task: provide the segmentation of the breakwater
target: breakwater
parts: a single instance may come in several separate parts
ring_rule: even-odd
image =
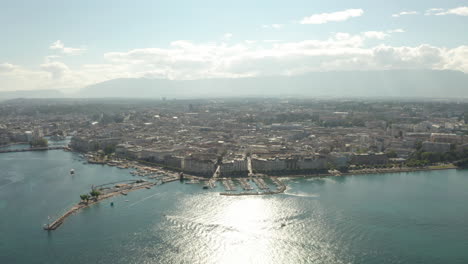
[[[43,228],[48,231],[55,230],[63,224],[63,223],[68,217],[82,209],[86,208],[92,205],[100,202],[109,198],[120,195],[125,195],[129,192],[146,188],[150,188],[157,184],[152,182],[145,182],[143,183],[127,184],[124,188],[120,188],[112,190],[100,196],[96,199],[91,200],[87,202],[81,202],[71,208],[66,212],[62,215],[49,224],[45,225]],[[163,183],[170,182],[167,178]],[[172,179],[173,182],[178,179]]]

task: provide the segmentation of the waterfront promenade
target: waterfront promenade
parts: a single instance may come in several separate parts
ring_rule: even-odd
[[[40,151],[55,150],[66,149],[66,147],[34,147],[32,148],[12,149],[5,149],[1,150],[0,148],[0,153],[8,153],[19,152],[36,151]]]

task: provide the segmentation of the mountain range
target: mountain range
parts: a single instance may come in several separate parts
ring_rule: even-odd
[[[174,98],[184,98],[262,96],[271,97],[283,96],[302,97],[411,97],[437,98],[468,97],[468,74],[456,71],[442,71],[426,70],[420,71],[396,70],[390,71],[319,72],[298,76],[280,76],[222,79],[180,80],[154,79],[138,78],[116,79],[96,84],[83,88],[79,93],[79,97],[104,97],[159,98],[163,97]]]
[[[91,85],[83,88],[73,94],[68,94],[55,90],[13,91],[0,92],[0,99],[25,98],[60,98],[65,97],[90,98],[181,98],[250,97],[282,97],[286,96],[295,97],[373,97],[426,98],[468,98],[468,74],[457,71],[417,70],[389,70],[387,71],[353,71],[331,72],[316,72],[298,76],[265,76],[261,77],[182,80],[155,79],[143,78],[129,78],[115,79]]]

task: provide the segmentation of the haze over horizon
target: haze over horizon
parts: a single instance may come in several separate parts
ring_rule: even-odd
[[[289,75],[297,86],[291,89],[300,93],[309,81],[315,82],[320,77],[331,81],[321,88],[352,95],[357,91],[368,93],[374,91],[377,82],[372,75],[378,71],[382,84],[388,83],[382,95],[394,96],[413,84],[418,92],[410,93],[414,96],[432,94],[436,96],[446,95],[444,90],[465,97],[468,68],[468,34],[464,34],[468,16],[466,1],[376,1],[364,0],[347,3],[340,1],[315,2],[302,0],[277,3],[267,1],[224,3],[209,0],[193,3],[189,1],[140,1],[136,4],[126,1],[81,1],[72,3],[54,0],[37,2],[21,1],[6,1],[0,11],[0,20],[5,26],[0,31],[8,40],[0,51],[0,92],[23,90],[56,90],[67,94],[80,91],[90,94],[111,93],[113,88],[105,87],[110,82],[120,87],[128,79],[153,80],[157,84],[161,80],[169,80],[187,85],[178,90],[194,94],[211,94],[217,81],[227,85],[221,86],[220,94],[232,95],[234,84],[243,84],[248,80],[248,86],[275,85],[275,80]],[[355,82],[345,82],[341,88],[332,81],[355,72]],[[134,88],[153,93],[166,87],[151,86],[125,87],[129,91]],[[311,95],[321,94],[320,90],[312,85]],[[430,81],[422,81],[421,72],[426,72]],[[104,90],[89,91],[93,86]],[[315,76],[311,81],[301,76]],[[405,77],[394,75],[395,70]],[[303,79],[302,84],[293,80]],[[283,85],[274,89],[284,89]]]

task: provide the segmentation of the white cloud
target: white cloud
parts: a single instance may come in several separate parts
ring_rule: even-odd
[[[445,62],[442,68],[444,69],[448,69],[461,71],[467,73],[468,73],[468,46],[462,46],[449,50],[447,50],[445,56]]]
[[[401,29],[398,29],[388,30],[387,33],[404,33],[405,31],[406,30],[399,28]]]
[[[280,29],[284,27],[284,24],[273,24],[269,25],[262,25],[262,28],[269,28],[276,29]]]
[[[3,63],[1,64],[0,65],[0,74],[3,73],[11,72],[18,68],[19,67],[9,63]]]
[[[233,36],[233,34],[231,33],[226,33],[223,35],[223,39],[226,40],[230,40]]]
[[[347,9],[347,10],[330,13],[327,13],[315,14],[311,16],[303,18],[300,23],[303,24],[324,24],[330,22],[335,22],[344,21],[354,17],[358,17],[363,15],[364,11],[361,9]]]
[[[392,15],[392,17],[398,17],[406,15],[416,15],[420,13],[416,11],[403,11]]]
[[[436,16],[445,15],[455,15],[464,16],[468,16],[468,6],[462,6],[464,7],[459,7],[451,9],[445,10],[445,11],[442,9],[438,9],[432,10],[432,13],[428,11],[431,14],[438,15]]]
[[[64,54],[72,55],[76,55],[84,52],[86,50],[83,48],[77,48],[65,47],[62,41],[60,40],[56,40],[49,48],[52,50],[56,50]]]
[[[275,43],[284,42],[282,40],[268,39],[267,40],[263,40],[263,42],[268,43]]]
[[[40,65],[40,68],[45,71],[50,73],[53,79],[59,79],[63,77],[69,70],[68,66],[61,62],[53,61],[55,62],[48,62]]]
[[[382,40],[387,37],[390,35],[384,32],[378,31],[368,31],[363,33],[366,38]]]
[[[442,8],[432,8],[427,10],[426,10],[425,14],[426,16],[429,15],[433,15],[437,13],[439,13],[445,10]]]

